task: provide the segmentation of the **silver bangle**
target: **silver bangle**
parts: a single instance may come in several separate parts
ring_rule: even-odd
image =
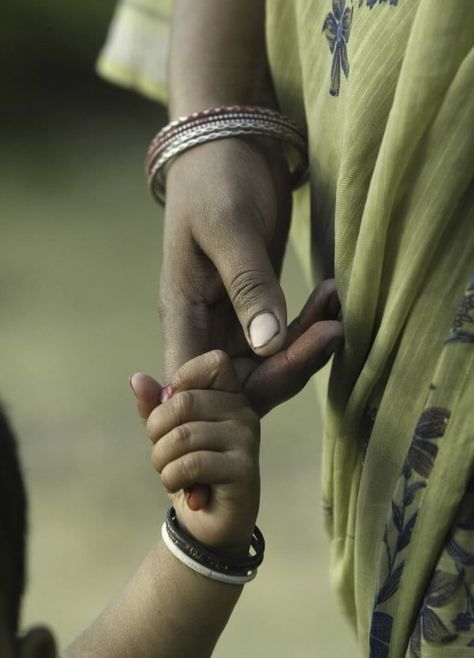
[[[194,560],[181,550],[171,539],[168,534],[166,523],[163,523],[161,531],[162,538],[165,545],[172,554],[187,567],[206,577],[223,583],[235,585],[243,585],[254,579],[257,573],[257,569],[252,570],[246,575],[233,575],[227,574],[213,570],[201,564]]]
[[[163,128],[151,142],[146,159],[146,173],[149,186],[156,199],[163,205],[165,200],[165,167],[181,153],[201,144],[219,139],[246,136],[262,136],[274,138],[293,147],[299,155],[299,163],[291,173],[292,187],[297,188],[307,179],[308,161],[307,141],[305,135],[294,121],[276,111],[256,106],[237,106],[233,105],[207,109],[173,121]]]

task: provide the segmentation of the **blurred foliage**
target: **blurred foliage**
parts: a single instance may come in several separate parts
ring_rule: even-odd
[[[115,0],[61,2],[57,0],[11,0],[2,9],[2,20],[0,24],[0,54],[3,65],[2,93],[1,113],[12,119],[26,118],[33,115],[61,111],[59,99],[72,93],[72,100],[84,93],[90,95],[98,84],[94,72],[94,61],[104,41],[115,4]]]

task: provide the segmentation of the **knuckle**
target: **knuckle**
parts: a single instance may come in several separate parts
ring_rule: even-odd
[[[229,232],[236,234],[239,232],[239,227],[243,221],[247,218],[250,210],[248,202],[243,197],[237,186],[233,187],[226,186],[226,189],[221,191],[214,199],[214,203],[208,205],[206,215],[206,221],[201,224],[203,228],[209,236],[214,238],[218,235],[225,235],[227,240],[229,236]]]
[[[177,417],[183,425],[191,416],[194,405],[194,398],[191,392],[187,391],[176,393],[173,399],[174,401],[174,410]]]
[[[167,465],[161,472],[161,481],[165,489],[169,492],[173,492],[177,490],[177,488],[175,485],[175,470],[171,465]]]
[[[208,367],[216,372],[221,372],[229,367],[230,362],[230,358],[223,350],[215,349],[207,354]]]
[[[191,435],[190,428],[186,425],[179,425],[173,432],[173,441],[179,450],[183,450],[187,448]]]
[[[183,293],[174,285],[170,285],[165,276],[161,276],[158,295],[158,309],[160,318],[162,321],[166,321],[170,318],[174,317],[177,305],[177,301],[183,299]]]
[[[237,273],[231,280],[228,290],[229,297],[234,307],[238,309],[243,308],[248,310],[250,306],[268,290],[268,286],[261,271],[257,269],[246,269]]]
[[[242,421],[245,428],[251,433],[252,437],[256,437],[258,439],[260,436],[261,425],[260,422],[260,416],[247,404],[242,411]]]
[[[192,483],[199,479],[200,464],[198,456],[194,453],[188,453],[178,460],[177,464],[179,468],[180,474],[184,482]]]
[[[160,475],[164,467],[163,461],[161,457],[161,452],[158,448],[158,444],[152,448],[151,455],[151,461],[154,468]]]
[[[157,442],[159,438],[159,434],[158,429],[159,425],[158,420],[155,413],[153,412],[149,416],[148,420],[144,421],[146,434],[153,443]]]

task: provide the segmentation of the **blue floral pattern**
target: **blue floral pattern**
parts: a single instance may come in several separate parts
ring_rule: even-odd
[[[388,1],[391,6],[397,6],[398,4],[398,0],[366,0],[366,2],[367,6],[371,9],[377,4],[386,4]],[[364,0],[359,0],[359,7],[360,7],[364,4]]]
[[[410,658],[423,658],[422,644],[443,646],[449,644],[459,647],[474,647],[474,477],[468,487],[462,503],[458,517],[448,538],[438,564],[443,566],[435,570],[423,601],[413,633],[410,640],[409,651]]]
[[[332,7],[333,11],[328,13],[325,19],[322,30],[328,41],[329,48],[332,54],[331,79],[330,94],[333,96],[338,96],[340,87],[341,68],[346,78],[349,76],[349,63],[347,49],[347,44],[349,40],[352,22],[353,7],[346,7],[346,0],[332,0]]]
[[[470,280],[462,300],[459,305],[455,316],[454,321],[448,336],[445,342],[448,343],[459,341],[459,342],[474,343],[474,275]]]
[[[341,70],[348,79],[350,68],[347,47],[349,40],[351,31],[353,16],[353,8],[354,0],[351,0],[351,6],[346,6],[346,0],[332,0],[332,11],[327,14],[323,24],[322,31],[326,36],[332,57],[331,72],[331,82],[329,92],[332,96],[339,96],[341,77]],[[359,0],[358,8],[361,8],[366,1],[366,6],[371,9],[376,5],[388,4],[394,7],[398,7],[398,0]]]
[[[385,552],[385,566],[380,578],[380,584],[375,600],[370,635],[370,658],[388,658],[389,654],[393,622],[391,600],[397,592],[404,569],[406,553],[410,543],[421,505],[421,499],[438,452],[437,442],[444,435],[450,414],[447,410],[436,407],[428,407],[422,414],[417,425],[395,492],[391,505],[390,515],[384,529],[383,544]]]

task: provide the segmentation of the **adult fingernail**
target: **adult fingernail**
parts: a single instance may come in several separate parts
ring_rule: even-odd
[[[162,390],[161,392],[160,399],[161,403],[165,402],[166,401],[171,397],[172,393],[172,389],[171,385],[165,385]]]
[[[273,313],[267,312],[263,312],[253,318],[250,323],[249,328],[249,335],[251,344],[253,348],[261,348],[270,342],[280,331],[279,323]]]

